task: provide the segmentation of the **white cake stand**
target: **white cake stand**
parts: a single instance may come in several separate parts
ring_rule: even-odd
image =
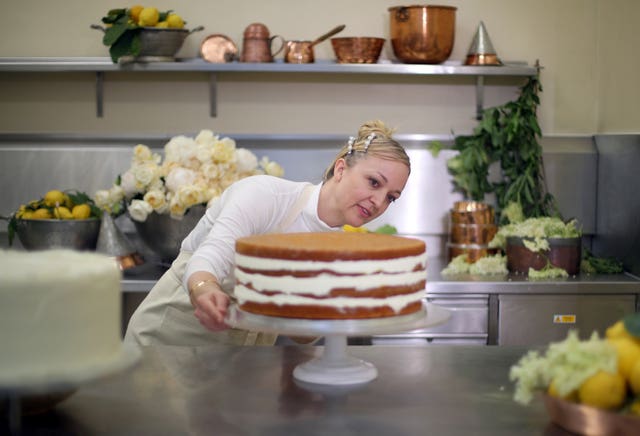
[[[316,320],[285,318],[252,314],[239,309],[237,305],[230,306],[226,321],[230,326],[247,330],[302,336],[324,336],[324,350],[321,356],[296,366],[293,373],[295,379],[308,383],[328,385],[351,385],[369,382],[377,377],[378,372],[373,364],[348,355],[347,348],[347,337],[352,336],[395,333],[414,329],[431,327],[443,323],[449,319],[450,315],[449,311],[433,304],[425,303],[420,311],[407,315],[372,319],[350,320]]]

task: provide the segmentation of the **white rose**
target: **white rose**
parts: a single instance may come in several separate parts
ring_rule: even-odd
[[[213,163],[205,163],[200,169],[200,171],[202,175],[205,179],[210,181],[212,180],[216,180],[220,175],[221,174],[218,165]]]
[[[197,177],[197,173],[195,171],[185,168],[179,167],[175,167],[170,171],[165,180],[165,184],[168,190],[175,192],[177,192],[181,186],[185,185],[189,185],[194,183]]]
[[[152,206],[144,200],[140,200],[134,199],[131,203],[128,208],[129,213],[132,219],[139,222],[145,222],[148,216],[153,210]]]
[[[155,157],[150,148],[143,144],[139,144],[134,147],[133,152],[133,163],[142,163],[148,161],[155,161]]]
[[[112,206],[110,199],[110,195],[109,190],[97,190],[94,196],[94,201],[97,207],[104,210],[110,210]]]
[[[195,185],[182,185],[178,190],[175,195],[174,199],[179,205],[185,209],[197,204],[204,203],[206,200],[205,196],[206,192],[202,187]]]
[[[264,167],[265,173],[272,176],[279,177],[283,177],[284,175],[284,170],[282,166],[281,166],[277,163],[273,161],[269,161]]]
[[[233,162],[235,157],[235,141],[228,138],[223,138],[215,142],[214,147],[214,152],[213,157],[215,161],[225,163],[229,162]]]
[[[134,175],[136,182],[135,181],[138,192],[142,192],[146,191],[151,184],[158,178],[159,170],[155,163],[150,162],[146,162],[146,163],[135,165],[131,167],[131,170]]]
[[[214,142],[217,141],[218,137],[210,130],[205,129],[200,131],[198,135],[196,136],[195,141],[198,144],[202,145],[213,146]]]
[[[186,208],[182,206],[178,200],[177,202],[177,198],[175,195],[171,200],[169,206],[169,210],[171,218],[180,220],[183,218],[186,211]]]
[[[130,198],[140,192],[137,186],[135,176],[131,169],[121,175],[121,181],[120,185],[124,192],[126,198]]]
[[[214,153],[214,148],[212,144],[198,144],[196,148],[195,155],[201,165],[209,162],[213,161]]]
[[[249,150],[244,148],[236,149],[236,168],[239,173],[248,173],[253,171],[257,168],[258,164],[258,160],[256,156]]]
[[[167,203],[164,191],[158,190],[151,190],[144,194],[143,200],[150,204],[155,212],[161,214],[165,213],[168,209],[168,203]]]
[[[165,146],[165,162],[176,162],[189,167],[195,157],[196,143],[194,139],[181,135],[172,138]]]

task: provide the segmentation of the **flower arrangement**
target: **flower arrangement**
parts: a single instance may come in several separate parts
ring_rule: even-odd
[[[279,164],[264,157],[260,161],[249,149],[237,148],[233,139],[216,135],[211,130],[202,130],[194,139],[183,135],[173,137],[164,147],[164,159],[144,144],[134,146],[131,167],[119,176],[111,188],[97,191],[94,196],[95,204],[115,217],[127,211],[134,221],[145,222],[150,213],[167,214],[179,221],[190,207],[200,204],[210,205],[226,188],[236,181],[252,175],[265,174],[280,177],[284,176],[284,170]]]

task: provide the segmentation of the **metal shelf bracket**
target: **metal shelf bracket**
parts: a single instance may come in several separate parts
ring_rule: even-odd
[[[217,117],[217,73],[209,73],[209,95],[210,113],[210,117],[214,118]]]
[[[99,119],[103,117],[104,81],[104,71],[96,71],[96,115]]]

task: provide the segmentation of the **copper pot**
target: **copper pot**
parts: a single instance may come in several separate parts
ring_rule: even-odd
[[[414,5],[410,6],[398,6],[389,8],[390,16],[390,32],[393,51],[396,57],[403,62],[421,64],[436,64],[441,63],[448,59],[453,49],[455,30],[455,15],[457,8],[449,6],[421,5]]]
[[[312,63],[315,61],[313,47],[328,38],[344,30],[345,25],[340,25],[312,41],[291,40],[286,43],[284,58],[285,62],[290,63]]]

